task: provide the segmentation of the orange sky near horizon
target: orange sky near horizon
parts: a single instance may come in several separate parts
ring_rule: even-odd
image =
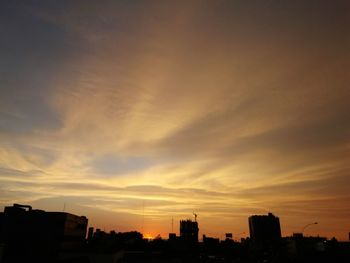
[[[153,236],[167,237],[174,218],[174,231],[178,233],[180,219],[193,218],[192,212],[198,213],[200,234],[222,238],[229,231],[236,237],[249,235],[248,220],[249,215],[273,213],[280,218],[283,236],[298,232],[308,223],[318,221],[318,225],[308,227],[305,235],[318,235],[347,240],[350,229],[350,91],[349,87],[350,43],[350,5],[348,1],[100,1],[16,1],[1,3],[0,15],[0,208],[17,203],[31,204],[33,208],[61,212],[65,203],[66,212],[88,216],[90,225],[101,229],[123,231],[137,230]]]

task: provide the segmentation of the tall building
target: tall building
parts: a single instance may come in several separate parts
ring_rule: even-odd
[[[181,220],[180,223],[180,237],[185,240],[187,241],[194,242],[198,242],[198,234],[199,232],[198,223],[197,221],[193,221],[189,219],[187,220]]]
[[[249,218],[249,224],[250,238],[255,242],[265,244],[272,243],[281,239],[281,230],[280,225],[279,218],[275,216],[271,213],[268,213],[268,215],[254,215],[250,217]]]
[[[85,216],[78,216],[63,212],[46,212],[42,210],[33,210],[31,206],[15,204],[10,207],[5,207],[4,212],[0,214],[0,242],[6,245],[6,254],[13,255],[19,254],[24,256],[53,255],[60,251],[81,248],[85,243],[85,239],[88,220]]]

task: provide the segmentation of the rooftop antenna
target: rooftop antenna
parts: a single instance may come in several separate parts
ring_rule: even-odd
[[[142,223],[142,234],[144,234],[144,210],[145,202],[143,199],[143,210]]]
[[[63,208],[63,212],[65,212],[66,207],[66,203],[64,201]]]
[[[193,214],[195,218],[195,222],[197,222],[197,214],[193,212]]]
[[[172,218],[172,234],[173,232],[173,226],[174,220],[172,216]]]

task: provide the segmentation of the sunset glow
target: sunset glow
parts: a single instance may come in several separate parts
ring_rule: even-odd
[[[331,1],[257,1],[101,1],[37,1],[5,1],[1,5],[0,70],[0,207],[18,203],[29,204],[36,208],[51,211],[65,211],[88,217],[90,226],[119,231],[143,231],[145,238],[166,237],[172,231],[179,233],[179,219],[193,218],[193,212],[198,213],[199,233],[223,238],[225,233],[249,233],[247,219],[249,215],[272,212],[280,217],[283,236],[298,232],[308,223],[317,221],[318,225],[307,228],[305,235],[335,236],[344,241],[350,230],[350,73],[349,1],[339,1],[337,5],[331,5]]]

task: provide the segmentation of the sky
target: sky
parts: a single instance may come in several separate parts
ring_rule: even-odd
[[[180,219],[193,219],[193,211],[198,215],[200,234],[222,238],[230,231],[236,239],[249,234],[247,218],[251,215],[272,212],[280,218],[283,236],[301,231],[307,223],[319,222],[305,229],[305,235],[319,235],[346,240],[350,229],[350,33],[350,1],[287,1],[283,0],[249,1],[129,1],[3,0],[0,6],[0,208],[17,203],[30,204],[35,208],[50,211],[64,211],[88,217],[90,226],[119,231],[139,230],[146,235],[167,237],[168,232],[178,232]]]

